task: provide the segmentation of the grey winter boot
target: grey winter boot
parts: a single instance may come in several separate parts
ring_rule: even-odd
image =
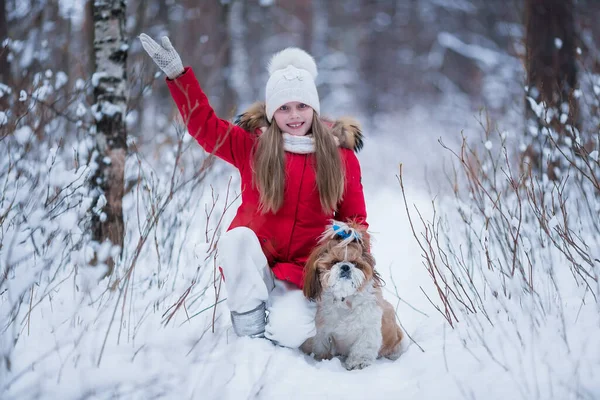
[[[231,319],[234,331],[239,336],[247,336],[253,338],[263,338],[266,324],[266,306],[264,302],[252,310],[241,313],[231,311]]]

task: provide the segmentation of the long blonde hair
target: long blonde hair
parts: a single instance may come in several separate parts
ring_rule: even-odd
[[[282,132],[274,120],[259,139],[254,153],[253,164],[253,183],[259,192],[259,208],[262,213],[277,212],[283,204],[286,174],[285,167],[285,155]],[[345,182],[345,170],[335,140],[328,127],[325,126],[316,113],[314,112],[311,129],[315,143],[316,180],[321,206],[324,212],[329,213],[335,211],[339,202],[343,198]]]

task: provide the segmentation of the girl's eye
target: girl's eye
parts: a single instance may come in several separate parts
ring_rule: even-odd
[[[302,103],[301,102],[298,106],[298,108],[303,109],[304,109],[308,107],[306,104]]]
[[[278,109],[282,111],[287,111],[288,109],[289,108],[285,105],[282,106]]]

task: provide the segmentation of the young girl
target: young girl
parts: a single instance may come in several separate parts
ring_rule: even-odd
[[[328,124],[319,119],[320,105],[315,82],[317,68],[314,59],[304,51],[296,48],[288,48],[278,53],[270,60],[265,105],[256,105],[240,117],[237,126],[216,116],[190,67],[184,68],[180,58],[167,37],[162,37],[162,46],[143,33],[140,38],[144,48],[167,76],[167,84],[190,133],[204,149],[236,167],[241,174],[241,204],[227,232],[218,240],[218,257],[228,294],[227,302],[230,309],[233,328],[238,336],[266,337],[276,343],[288,347],[298,347],[315,333],[315,306],[302,295],[303,269],[308,256],[331,219],[343,221],[354,220],[368,227],[359,163],[354,153],[362,147],[362,137],[358,125],[349,120]]]

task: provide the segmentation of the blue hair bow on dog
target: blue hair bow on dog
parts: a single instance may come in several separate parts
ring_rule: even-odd
[[[344,240],[351,238],[351,240],[356,240],[361,241],[361,235],[355,230],[351,228],[347,225],[342,223],[337,222],[333,222],[332,227],[334,234],[338,237]]]

